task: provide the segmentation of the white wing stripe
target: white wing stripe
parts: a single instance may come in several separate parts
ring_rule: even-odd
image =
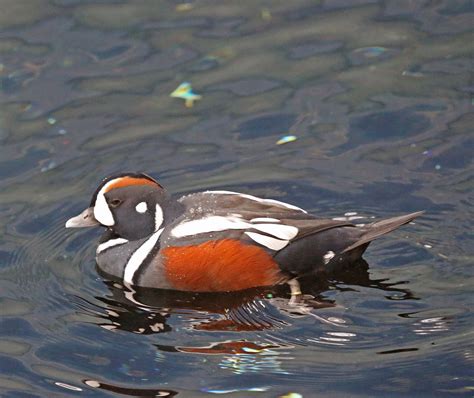
[[[259,218],[254,218],[249,221],[252,222],[271,222],[273,223],[278,222],[276,223],[282,222],[279,219],[267,217],[257,217]]]
[[[298,233],[298,228],[292,226],[280,224],[252,224],[236,217],[211,216],[205,218],[184,222],[173,228],[171,232],[172,236],[179,238],[201,234],[229,230],[235,230],[256,229],[280,239],[289,240],[293,239]]]
[[[283,249],[289,242],[285,240],[281,240],[269,237],[270,236],[262,235],[257,233],[249,232],[245,232],[246,236],[247,235],[256,242],[270,249],[275,251]]]
[[[274,236],[281,239],[289,240],[295,237],[298,233],[298,228],[291,226],[279,224],[253,224],[253,228],[266,233]]]
[[[172,235],[179,238],[181,237],[190,236],[203,233],[223,231],[226,230],[231,229],[235,230],[251,228],[252,225],[236,217],[211,216],[204,218],[185,222],[176,226],[171,232]]]
[[[125,267],[123,280],[127,283],[133,284],[133,278],[135,273],[139,269],[143,262],[154,247],[163,230],[161,229],[152,234],[150,238],[143,243],[133,254],[128,261]]]

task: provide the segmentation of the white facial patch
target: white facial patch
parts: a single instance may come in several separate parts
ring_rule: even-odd
[[[141,202],[137,204],[135,208],[138,213],[144,213],[148,210],[147,203],[145,202]]]
[[[112,212],[110,210],[105,198],[105,193],[110,185],[114,184],[118,179],[114,179],[105,184],[99,192],[96,199],[94,206],[94,216],[96,220],[103,225],[108,226],[113,226],[115,223]]]
[[[137,270],[139,269],[143,262],[153,249],[159,238],[163,230],[164,229],[160,229],[150,236],[133,254],[128,261],[125,267],[123,279],[127,283],[133,284],[133,278]]]
[[[157,204],[155,210],[155,231],[157,231],[163,223],[164,220],[163,213],[161,206]]]
[[[109,248],[127,243],[128,243],[128,240],[121,238],[117,238],[115,239],[111,239],[99,245],[96,250],[96,254],[98,254],[105,250]]]
[[[204,193],[211,194],[236,195],[240,197],[256,201],[263,204],[276,206],[277,207],[285,208],[289,209],[304,212],[302,213],[307,213],[305,210],[293,205],[283,202],[271,199],[264,199],[253,196],[248,194],[244,194],[235,192],[222,190],[223,191],[207,191]]]

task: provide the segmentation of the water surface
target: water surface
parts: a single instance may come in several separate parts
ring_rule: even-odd
[[[472,299],[473,139],[473,46],[474,9],[471,1],[387,1],[365,0],[233,2],[3,0],[0,16],[0,337],[0,392],[6,397],[214,396],[279,397],[292,392],[307,396],[472,396],[474,363]],[[305,293],[313,296],[299,312],[288,306],[289,293],[286,286],[220,295],[199,295],[161,291],[133,291],[98,274],[93,258],[100,230],[65,231],[64,221],[84,208],[100,179],[111,173],[130,170],[147,171],[177,195],[208,188],[234,190],[287,201],[324,217],[355,217],[357,224],[424,209],[424,217],[370,246],[363,263],[324,279],[304,281]],[[168,95],[184,81],[203,97],[191,107]],[[295,135],[297,140],[280,146],[275,143],[285,135]]]

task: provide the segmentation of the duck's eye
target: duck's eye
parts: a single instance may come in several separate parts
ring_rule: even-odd
[[[117,207],[123,202],[119,199],[112,199],[109,203],[111,207],[115,208],[116,207]]]

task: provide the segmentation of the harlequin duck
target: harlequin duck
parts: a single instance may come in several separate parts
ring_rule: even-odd
[[[97,266],[106,273],[121,278],[127,285],[200,292],[236,291],[255,287],[288,283],[294,296],[301,294],[297,278],[359,259],[371,241],[411,221],[423,212],[418,212],[379,221],[360,227],[346,221],[318,218],[293,205],[276,200],[260,198],[247,194],[219,190],[194,193],[175,199],[155,180],[146,174],[126,173],[105,178],[93,195],[90,206],[80,214],[66,221],[66,228],[83,227],[100,225],[106,228],[96,252]]]

